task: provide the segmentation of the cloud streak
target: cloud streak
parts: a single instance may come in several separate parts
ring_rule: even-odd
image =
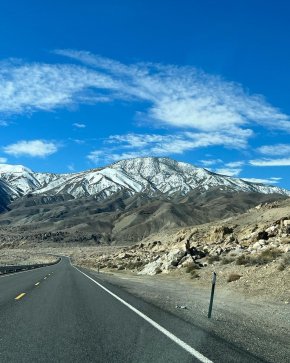
[[[274,145],[265,145],[258,148],[257,151],[261,153],[261,154],[273,156],[288,155],[290,155],[290,144],[278,144]]]
[[[290,157],[286,158],[272,159],[259,159],[251,160],[249,161],[250,165],[255,166],[263,167],[276,166],[290,166]]]
[[[16,142],[16,143],[5,146],[3,149],[5,153],[16,157],[22,156],[37,157],[45,157],[57,152],[58,148],[56,144],[52,142],[49,142],[41,140],[37,140],[27,141],[23,140]]]
[[[0,113],[13,113],[32,112],[38,110],[52,110],[58,107],[65,106],[76,103],[92,103],[105,102],[116,99],[142,102],[146,103],[147,110],[142,117],[155,125],[163,125],[185,129],[190,129],[196,132],[222,132],[226,135],[231,135],[244,133],[244,139],[248,138],[253,134],[250,130],[251,125],[256,124],[290,132],[289,116],[269,104],[259,95],[250,95],[238,84],[226,81],[220,77],[207,74],[192,67],[179,67],[172,65],[166,65],[147,63],[139,63],[131,65],[126,65],[117,61],[94,55],[87,52],[68,50],[57,50],[56,54],[67,57],[72,61],[82,63],[78,64],[13,63],[3,62],[0,72]]]

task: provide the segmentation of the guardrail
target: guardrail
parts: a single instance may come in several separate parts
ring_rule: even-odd
[[[45,267],[59,263],[61,260],[61,258],[58,258],[55,262],[39,264],[25,265],[14,265],[0,266],[0,275],[4,274],[8,274],[17,272],[22,271],[34,269],[42,267]]]

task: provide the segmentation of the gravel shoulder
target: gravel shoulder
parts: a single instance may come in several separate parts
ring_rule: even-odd
[[[132,294],[176,315],[192,324],[215,334],[227,340],[238,347],[262,358],[267,362],[280,363],[289,362],[290,350],[290,305],[284,302],[258,297],[251,297],[223,286],[217,283],[212,318],[208,320],[207,316],[211,286],[210,283],[206,286],[185,277],[168,275],[140,276],[125,272],[103,273],[98,274],[95,269],[89,269],[100,279],[122,288]]]

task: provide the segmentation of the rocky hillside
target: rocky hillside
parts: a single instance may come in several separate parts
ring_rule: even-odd
[[[145,274],[167,273],[171,270],[183,268],[191,264],[193,259],[196,263],[198,268],[220,261],[226,264],[233,262],[242,265],[261,265],[269,263],[286,253],[290,253],[290,198],[284,201],[260,204],[244,213],[215,223],[202,224],[194,227],[181,228],[170,231],[159,232],[146,238],[138,244],[124,249],[115,256],[101,256],[98,261],[101,268],[109,267],[119,269],[127,268],[131,268]],[[188,241],[193,255],[185,254],[185,245]]]
[[[269,203],[264,203],[255,207],[240,215],[216,222],[185,228],[178,228],[174,230],[160,232],[150,236],[139,243],[132,246],[124,247],[114,252],[100,253],[91,251],[89,255],[72,254],[76,263],[90,268],[121,273],[131,272],[140,275],[172,274],[178,277],[187,276],[196,281],[197,286],[210,286],[212,270],[218,272],[218,286],[231,284],[231,288],[239,290],[252,296],[274,297],[286,304],[290,303],[290,198],[284,201]],[[189,246],[186,253],[186,244]]]
[[[132,196],[125,192],[120,192],[103,201],[97,201],[92,197],[87,197],[76,199],[69,195],[57,195],[53,196],[31,195],[16,199],[9,206],[9,211],[0,215],[0,246],[24,244],[34,245],[56,243],[91,244],[104,244],[125,245],[133,244],[154,233],[166,231],[176,228],[196,225],[229,217],[245,211],[261,202],[281,200],[286,197],[279,194],[268,194],[222,191],[218,189],[202,193],[193,190],[185,196],[176,196],[169,199],[165,197],[153,198],[143,193],[138,193]]]
[[[290,192],[281,188],[252,183],[239,179],[216,174],[207,170],[166,158],[157,158],[148,157],[120,161],[107,167],[71,174],[35,173],[23,166],[0,165],[0,226],[1,244],[20,243],[29,244],[55,242],[59,243],[106,244],[133,244],[159,231],[166,231],[174,228],[191,226],[230,217],[243,212],[260,203],[285,199]]]

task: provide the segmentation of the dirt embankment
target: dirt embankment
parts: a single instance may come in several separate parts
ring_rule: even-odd
[[[13,265],[30,265],[35,264],[52,263],[57,261],[58,257],[54,255],[50,255],[43,252],[36,253],[29,250],[23,249],[2,249],[0,252],[0,266]]]

